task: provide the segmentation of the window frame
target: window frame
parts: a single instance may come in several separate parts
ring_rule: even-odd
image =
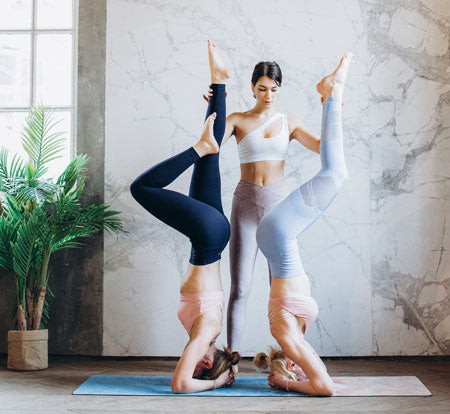
[[[72,24],[71,28],[65,28],[37,29],[37,0],[32,0],[32,16],[30,29],[0,29],[0,34],[30,34],[30,40],[31,44],[30,51],[31,58],[29,99],[28,106],[0,106],[0,113],[4,113],[13,112],[17,113],[24,112],[28,113],[35,101],[36,95],[36,50],[37,36],[40,34],[72,34],[72,82],[71,86],[72,100],[72,105],[45,106],[55,112],[71,112],[71,125],[69,133],[68,142],[70,149],[70,159],[72,160],[76,152],[77,114],[77,89],[78,73],[77,69],[78,65],[78,4],[79,0],[72,0]]]

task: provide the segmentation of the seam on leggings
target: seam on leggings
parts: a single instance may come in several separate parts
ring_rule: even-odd
[[[249,197],[243,196],[244,195],[234,193],[234,197],[236,197],[242,200],[248,201],[249,202],[256,206],[261,207],[266,207],[266,206],[283,199],[287,196],[284,195],[280,195],[279,198],[273,200],[267,201],[269,202],[259,203],[257,202],[253,199]]]
[[[312,206],[316,212],[317,215],[321,214],[320,213],[320,211],[318,207],[317,200],[316,200],[312,186],[312,180],[308,182],[307,185],[308,194],[312,203]]]

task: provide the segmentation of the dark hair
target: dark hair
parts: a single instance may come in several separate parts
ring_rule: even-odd
[[[222,373],[231,368],[232,365],[236,365],[240,361],[241,357],[238,351],[232,351],[225,346],[223,351],[218,349],[214,356],[213,367],[210,369],[202,372],[201,379],[213,380],[219,377]]]
[[[281,70],[279,66],[274,60],[270,62],[259,62],[255,67],[252,76],[251,82],[255,86],[258,81],[260,77],[266,76],[272,79],[279,86],[281,86],[282,80],[282,75]]]

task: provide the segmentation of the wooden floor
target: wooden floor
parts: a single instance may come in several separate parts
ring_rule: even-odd
[[[419,360],[333,360],[325,361],[331,375],[337,376],[352,375],[413,375],[418,377],[427,387],[433,393],[433,397],[337,397],[327,398],[303,397],[263,398],[253,397],[245,398],[193,397],[75,396],[70,394],[91,375],[97,374],[116,375],[170,375],[175,365],[175,361],[114,360],[106,359],[72,358],[52,357],[47,370],[35,372],[17,372],[6,370],[6,358],[0,359],[0,413],[19,414],[110,413],[222,413],[226,412],[241,413],[370,413],[446,414],[450,413],[450,360],[423,359]],[[240,365],[240,372],[245,375],[257,375],[252,369],[250,361],[243,361]]]

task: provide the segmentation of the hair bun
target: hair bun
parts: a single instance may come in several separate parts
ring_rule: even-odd
[[[239,352],[235,351],[232,351],[230,355],[230,361],[231,365],[235,365],[238,364],[241,359],[241,356]]]
[[[263,370],[268,368],[268,357],[266,353],[262,352],[260,352],[254,357],[253,362],[255,366]]]

